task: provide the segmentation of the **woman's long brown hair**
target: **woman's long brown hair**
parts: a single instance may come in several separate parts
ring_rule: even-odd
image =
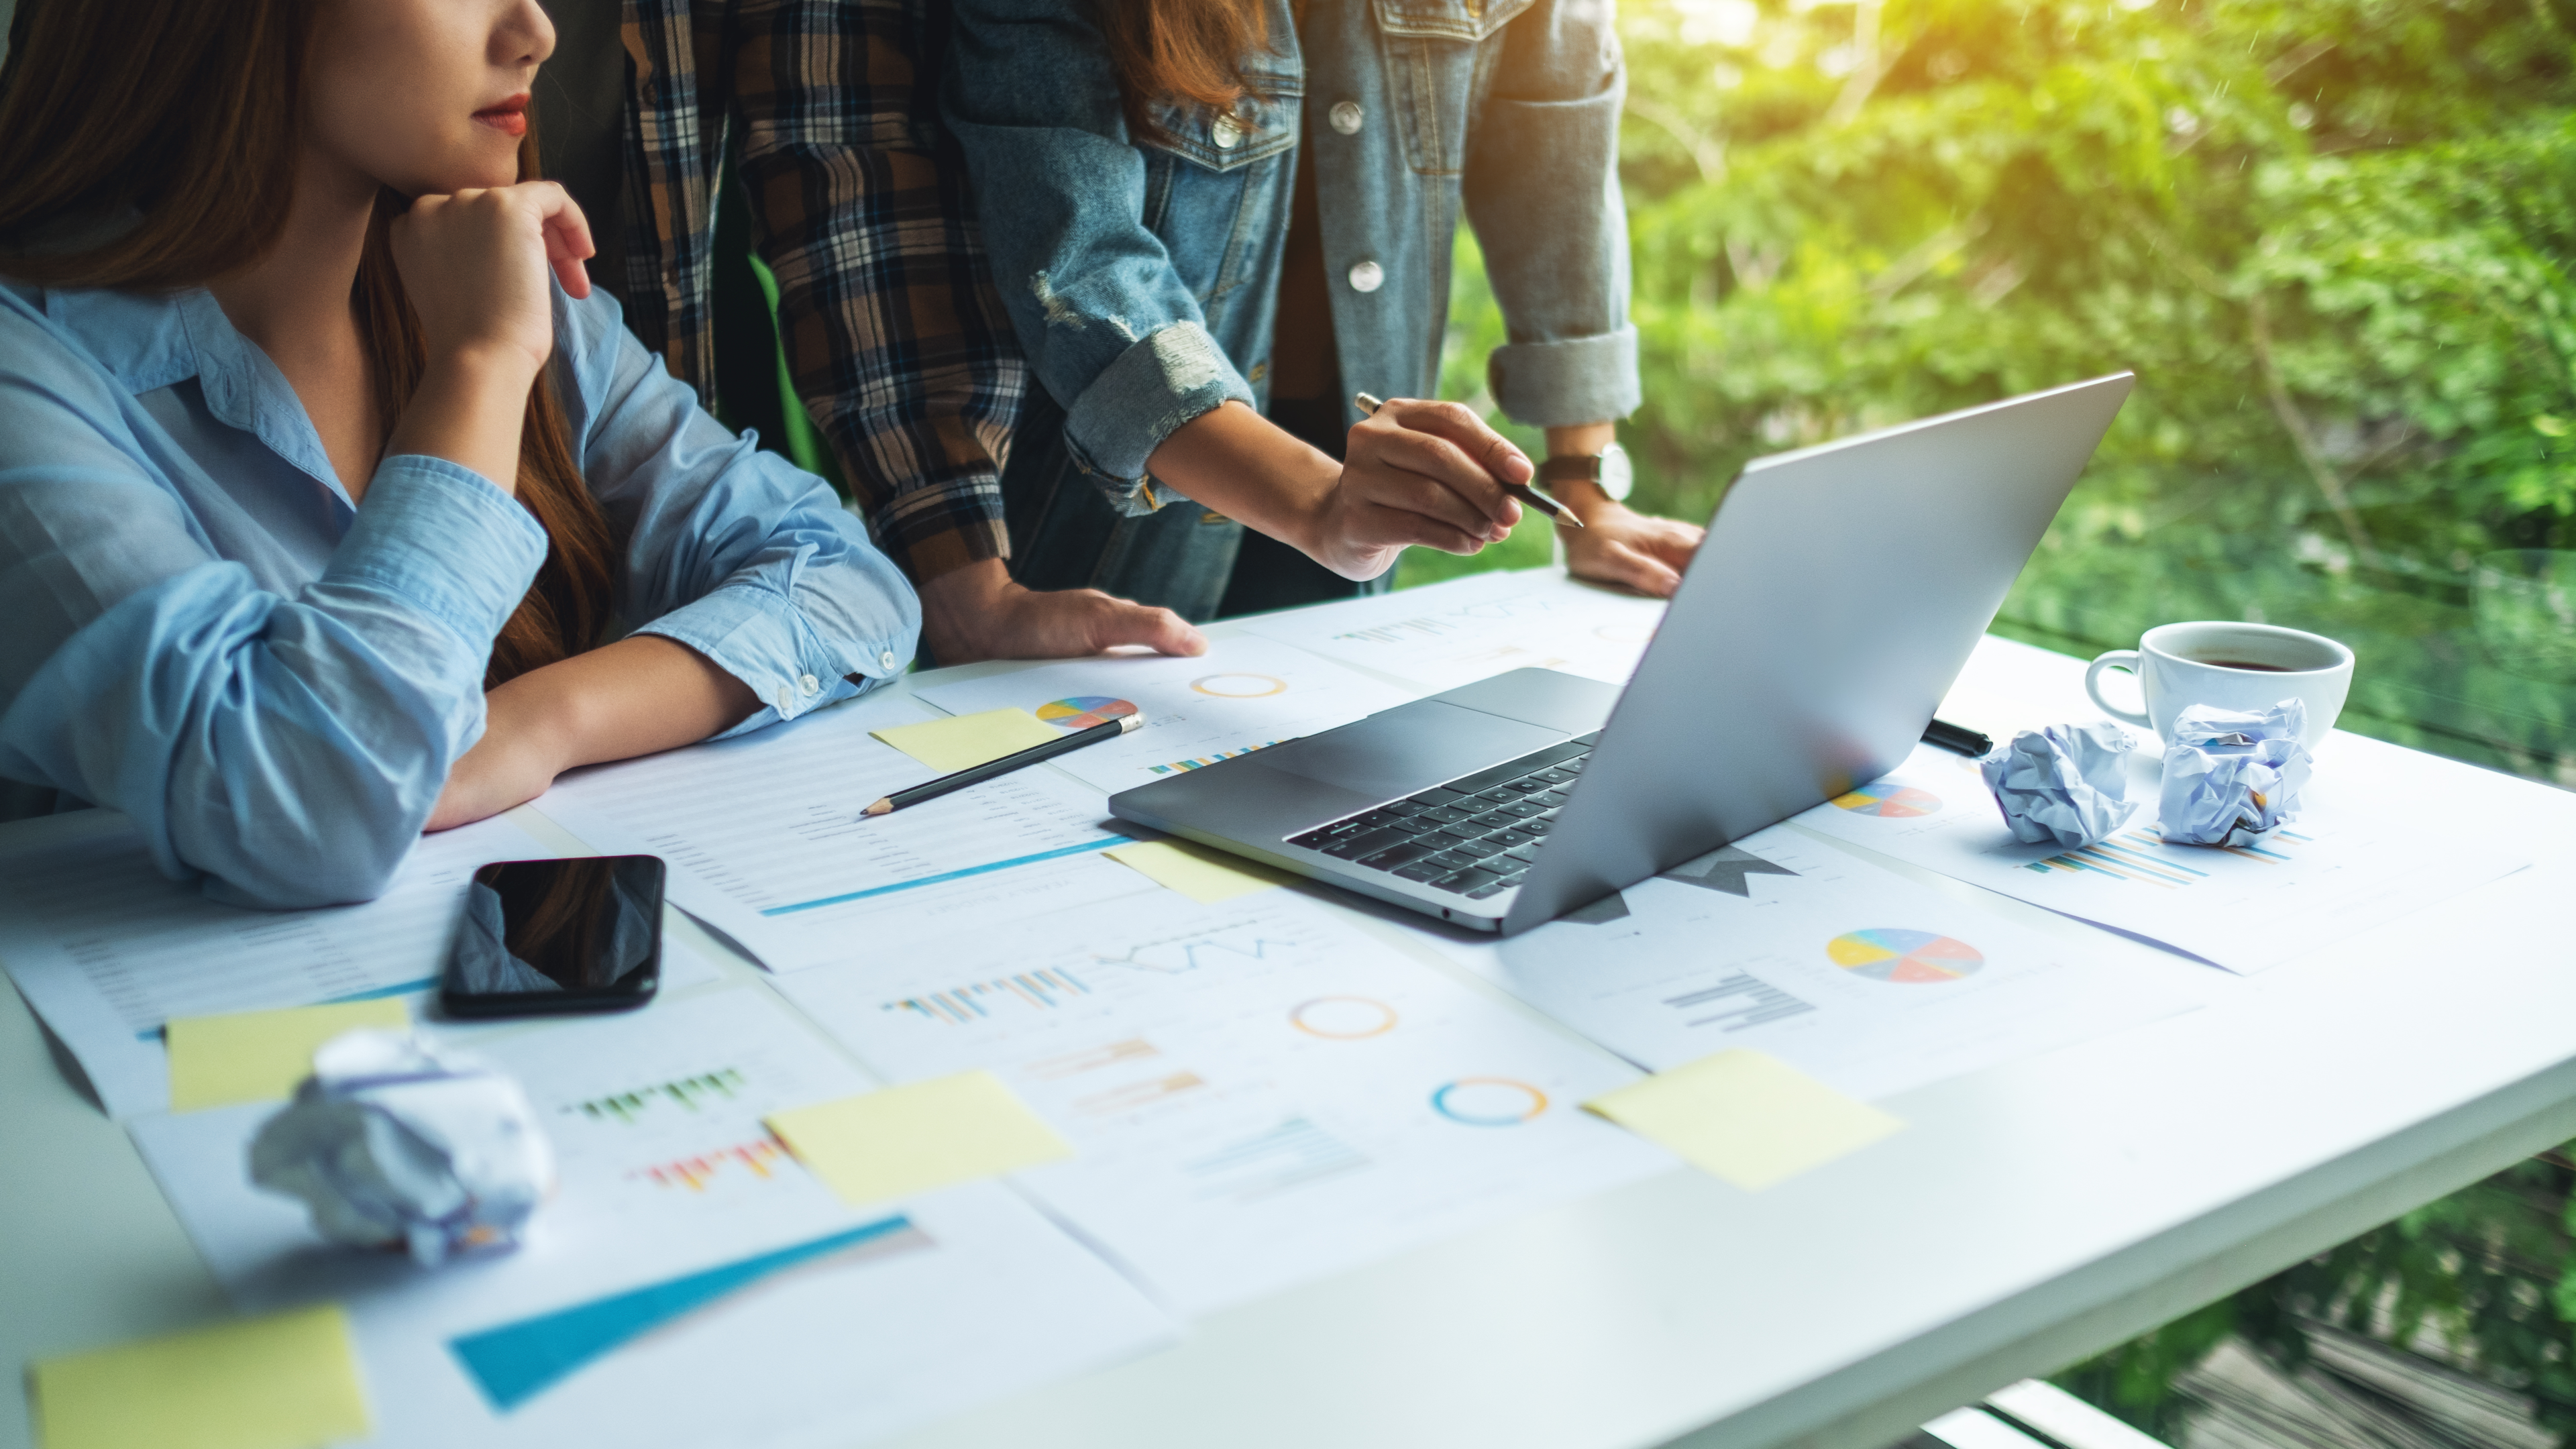
[[[1159,138],[1163,129],[1151,119],[1149,106],[1164,101],[1228,110],[1250,87],[1242,69],[1243,56],[1268,44],[1267,25],[1260,0],[1092,0],[1118,82],[1131,134]]]
[[[305,54],[324,0],[20,0],[0,84],[0,273],[51,286],[160,291],[196,286],[258,261],[283,234],[297,170]],[[516,494],[549,536],[547,560],[493,645],[485,687],[592,647],[606,625],[611,587],[611,537],[572,450],[549,368],[532,387],[522,429]],[[409,202],[391,191],[380,194],[352,297],[369,357],[379,417],[388,440],[426,368],[425,342],[391,256],[388,227]],[[24,250],[29,234],[97,224],[103,236],[93,243]],[[519,149],[522,180],[540,175],[533,133]],[[128,215],[140,221],[106,234]]]

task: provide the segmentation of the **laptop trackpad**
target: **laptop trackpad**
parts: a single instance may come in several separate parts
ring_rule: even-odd
[[[1264,750],[1257,757],[1271,768],[1383,799],[1396,798],[1570,738],[1566,732],[1427,699],[1384,711],[1352,724]]]

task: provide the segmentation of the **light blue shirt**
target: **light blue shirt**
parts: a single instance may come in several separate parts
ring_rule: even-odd
[[[526,508],[477,473],[432,456],[387,456],[354,507],[298,399],[279,371],[201,289],[160,296],[0,283],[0,820],[97,804],[131,814],[163,871],[233,903],[288,907],[371,898],[382,891],[422,828],[451,769],[484,730],[483,677],[493,639],[535,578],[547,540]],[[615,541],[616,616],[697,649],[767,703],[733,734],[794,717],[898,675],[912,657],[920,618],[912,591],[823,483],[720,427],[627,331],[604,293],[579,303],[556,291],[557,377],[575,450]]]

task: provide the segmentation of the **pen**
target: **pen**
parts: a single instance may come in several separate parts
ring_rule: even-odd
[[[1534,507],[1543,514],[1579,529],[1585,526],[1572,511],[1556,500],[1524,484],[1504,484],[1499,485],[1515,498]],[[1354,394],[1354,404],[1366,413],[1373,415],[1384,405],[1383,401],[1364,391]]]
[[[1072,733],[888,795],[865,807],[862,818],[881,816],[1044,761],[1076,749],[1115,738],[1142,726],[1141,716],[1131,713]]]
[[[1924,742],[1971,757],[1981,757],[1993,751],[1993,742],[1990,736],[1934,717],[1929,723],[1922,736]]]

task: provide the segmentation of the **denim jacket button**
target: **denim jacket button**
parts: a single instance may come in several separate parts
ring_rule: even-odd
[[[1239,144],[1243,135],[1241,126],[1231,117],[1220,115],[1212,124],[1212,140],[1214,145],[1222,150],[1230,150]]]
[[[1348,283],[1355,291],[1365,294],[1374,292],[1382,286],[1385,279],[1384,269],[1377,262],[1370,260],[1357,263],[1348,271]]]
[[[1362,109],[1356,102],[1345,100],[1331,106],[1328,113],[1328,121],[1334,131],[1345,136],[1356,135],[1362,128],[1365,116]]]

